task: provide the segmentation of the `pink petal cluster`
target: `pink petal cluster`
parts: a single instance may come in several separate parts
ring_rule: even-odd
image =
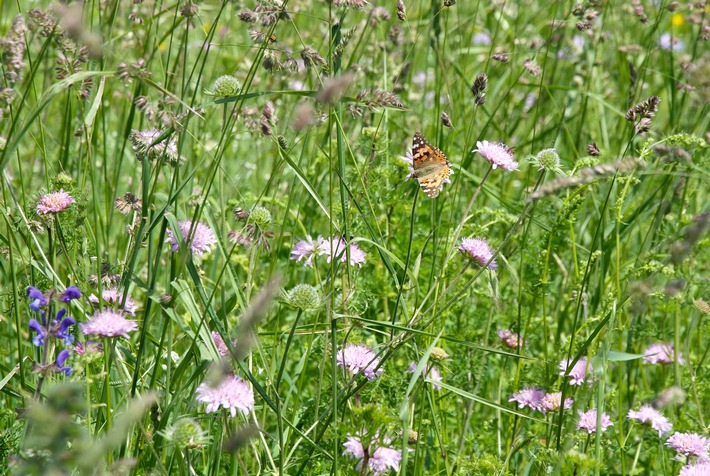
[[[354,375],[361,372],[369,381],[372,381],[384,372],[382,368],[375,370],[378,365],[380,360],[370,348],[362,344],[350,344],[336,354],[337,365],[345,369]]]
[[[70,195],[62,189],[61,190],[45,194],[41,196],[36,208],[38,214],[58,213],[64,210],[76,201]]]
[[[306,258],[303,264],[308,267],[312,267],[314,257],[321,253],[321,247],[325,240],[320,236],[314,241],[310,235],[306,235],[306,239],[298,242],[296,244],[291,252],[291,259],[299,262],[303,259]]]
[[[546,393],[541,402],[541,410],[544,414],[549,411],[556,411],[560,410],[562,403],[562,392],[558,392],[554,393]],[[564,408],[567,409],[571,408],[573,404],[573,399],[567,397],[564,402]]]
[[[539,389],[532,387],[525,387],[520,392],[512,394],[508,401],[511,402],[517,402],[520,409],[528,407],[534,410],[542,410],[542,401],[545,396],[545,392]]]
[[[478,149],[474,149],[472,152],[478,152],[492,165],[493,169],[499,167],[506,170],[511,171],[517,170],[519,165],[516,161],[513,160],[513,154],[510,148],[502,143],[491,142],[487,141],[477,141],[476,145]]]
[[[627,418],[631,420],[636,420],[642,423],[650,423],[652,428],[657,431],[659,438],[664,433],[671,431],[672,425],[667,417],[665,417],[659,412],[649,405],[642,405],[638,411],[630,410],[627,415]]]
[[[424,373],[426,374],[426,378],[430,380],[433,388],[437,390],[441,389],[441,385],[438,384],[442,382],[442,378],[438,368],[434,365],[429,365]],[[411,362],[407,372],[414,373],[417,365],[415,362]]]
[[[129,337],[128,333],[138,330],[138,326],[136,322],[125,318],[123,312],[110,309],[97,311],[91,319],[86,323],[79,324],[80,328],[85,335],[93,335],[101,337]]]
[[[183,240],[189,244],[191,253],[199,257],[204,253],[210,252],[217,242],[216,236],[210,227],[200,222],[196,223],[194,227],[192,221],[180,221],[179,226]],[[171,249],[174,253],[179,250],[179,244],[173,230],[169,228],[167,229],[168,237],[165,241],[171,243]],[[190,242],[188,239],[190,235],[192,229],[192,238]]]
[[[710,475],[710,461],[703,461],[697,463],[693,465],[687,465],[682,468],[678,476],[706,476]]]
[[[112,305],[120,305],[123,301],[123,294],[114,288],[102,290],[102,299]],[[122,311],[124,311],[132,316],[135,316],[136,306],[133,300],[129,297],[127,297]],[[95,305],[99,305],[99,298],[93,294],[89,298],[90,302]]]
[[[581,357],[569,372],[570,385],[580,385],[585,382],[588,369],[591,370],[591,364],[589,364],[586,357]],[[564,377],[567,372],[569,365],[572,360],[564,359],[558,364],[561,371],[559,375]]]
[[[522,346],[524,343],[518,333],[514,333],[510,330],[506,329],[507,330],[497,330],[497,333],[503,344],[510,348],[516,349]]]
[[[710,440],[707,438],[695,433],[684,433],[676,432],[667,440],[665,444],[676,451],[680,455],[697,457],[704,461],[708,459],[708,450],[710,446]]]
[[[406,155],[400,157],[401,160],[408,164],[408,174],[405,178],[405,181],[410,179],[415,178],[413,164],[413,156],[411,150],[407,151]]]
[[[200,384],[196,391],[197,395],[196,399],[200,402],[207,404],[206,409],[207,413],[218,411],[220,407],[230,411],[231,417],[235,417],[237,411],[246,414],[252,410],[255,402],[253,392],[250,386],[247,382],[235,375],[229,375],[222,380],[216,387],[212,387],[205,383]]]
[[[497,264],[495,260],[490,261],[492,257],[493,257],[493,250],[484,238],[464,238],[459,246],[459,251],[469,258],[477,262],[481,266],[485,266],[489,262],[488,267],[491,271],[497,269]]]
[[[340,237],[334,237],[329,240],[325,240],[320,246],[320,254],[323,254],[327,256],[328,263],[330,263],[332,258],[339,259],[343,263],[347,261],[347,255],[346,248],[348,245],[344,239]],[[356,243],[349,244],[350,263],[351,266],[361,266],[365,263],[366,253],[362,251]]]
[[[586,430],[590,434],[595,433],[597,429],[597,409],[591,409],[584,413],[578,410],[580,417],[577,427],[579,429]],[[602,413],[601,418],[601,427],[600,431],[604,433],[608,427],[613,425],[609,417],[606,413]]]
[[[397,450],[386,446],[374,446],[371,442],[368,446],[368,453],[369,457],[367,463],[368,468],[373,471],[374,476],[378,476],[392,470],[398,471],[402,457],[401,450]],[[356,469],[361,471],[365,453],[365,449],[359,437],[353,436],[349,436],[343,445],[345,449],[342,454],[359,460]]]
[[[644,353],[643,361],[646,363],[655,364],[660,364],[674,363],[675,359],[675,355],[674,346],[669,343],[653,343],[648,347]],[[685,362],[682,356],[682,353],[678,353],[678,361],[682,366]]]

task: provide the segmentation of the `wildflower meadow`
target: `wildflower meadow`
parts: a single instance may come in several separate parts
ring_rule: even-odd
[[[0,1],[0,419],[0,474],[31,475],[635,475],[710,476],[710,5],[705,1],[361,0]]]

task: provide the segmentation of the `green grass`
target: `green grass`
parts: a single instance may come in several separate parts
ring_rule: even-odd
[[[668,2],[642,2],[640,10],[621,2],[476,2],[406,1],[406,20],[397,19],[396,2],[375,0],[362,11],[318,1],[284,1],[284,5],[248,2],[203,2],[188,19],[186,3],[91,2],[67,7],[0,2],[0,36],[5,37],[0,96],[0,156],[3,217],[0,242],[0,469],[17,474],[368,474],[378,446],[401,451],[400,474],[633,474],[676,475],[696,458],[680,458],[664,443],[676,431],[708,436],[708,334],[710,193],[708,50],[703,34],[706,11],[683,4],[671,13]],[[113,287],[136,303],[137,330],[117,339],[103,339],[103,353],[71,354],[69,377],[50,366],[65,344],[48,336],[45,346],[33,346],[27,286],[59,292],[76,285],[83,295],[68,306],[77,343],[87,339],[79,327],[95,314],[88,297]],[[403,160],[417,130],[446,154],[454,174],[435,200],[421,192]],[[254,408],[246,413],[210,412],[195,398],[198,385],[218,382],[233,370],[254,392]],[[357,248],[346,247],[343,256],[317,256],[311,268],[290,258],[294,246],[308,235],[345,238],[368,255],[357,265]],[[380,374],[371,380],[338,367],[336,352],[349,344],[367,344],[378,356]],[[571,408],[543,413],[508,402],[512,394],[533,386],[575,400]],[[512,146],[520,170],[494,169],[476,150],[484,140]],[[497,268],[490,271],[458,251],[462,238],[485,237],[494,251]],[[626,415],[652,402],[674,425],[664,436]],[[217,239],[201,257],[189,251],[197,231],[174,233],[186,219],[212,228]],[[63,189],[77,201],[59,213],[38,214],[40,196]],[[577,428],[579,414],[593,408],[608,414],[614,426],[590,434]],[[683,357],[666,364],[643,363],[644,350],[658,341],[671,344]],[[587,358],[592,367],[581,386],[560,375],[560,360]],[[355,436],[373,439],[362,471],[342,446]],[[222,368],[212,332],[235,342]],[[521,335],[522,347],[506,347],[496,332],[507,328]],[[481,73],[488,75],[484,101],[477,101],[470,87]],[[249,24],[239,19],[246,7],[274,20]],[[239,88],[226,93],[214,83],[223,74],[237,79]],[[664,33],[679,41],[672,50],[660,46]],[[436,389],[428,371],[435,364],[442,376]],[[646,108],[629,121],[629,110],[639,103]],[[25,17],[26,30],[12,23],[18,13]],[[441,114],[448,113],[452,128],[442,125]],[[127,215],[114,207],[123,198]],[[656,112],[647,101],[661,98]]]

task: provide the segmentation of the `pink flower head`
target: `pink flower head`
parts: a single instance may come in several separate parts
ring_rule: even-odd
[[[665,363],[674,363],[675,359],[675,353],[673,345],[670,343],[653,343],[648,347],[644,353],[643,362],[652,364]],[[682,356],[682,353],[678,352],[678,361],[682,366],[685,362]]]
[[[36,208],[38,214],[58,213],[64,210],[76,201],[68,193],[61,189],[61,191],[48,193],[41,196]]]
[[[211,334],[213,341],[218,352],[222,356],[227,356],[230,352],[225,342],[219,333],[215,331],[212,331]],[[236,340],[232,338],[232,346],[236,345]]]
[[[703,461],[708,459],[708,449],[710,445],[710,440],[707,438],[695,433],[685,433],[675,432],[666,442],[666,446],[667,446],[673,449],[680,455],[697,457],[703,460]]]
[[[303,264],[308,267],[312,267],[314,257],[318,254],[323,254],[321,248],[324,242],[323,238],[320,236],[314,241],[310,235],[307,235],[305,240],[302,240],[296,243],[296,244],[291,252],[291,259],[300,262],[304,257],[306,259]]]
[[[497,330],[497,333],[504,345],[508,346],[507,347],[516,349],[522,346],[524,343],[518,334],[507,329],[505,330]]]
[[[442,382],[442,378],[438,368],[433,365],[428,365],[427,369],[424,373],[426,374],[426,378],[430,380],[433,388],[437,390],[441,389],[441,385],[438,384]],[[414,373],[417,365],[415,362],[411,362],[407,372]]]
[[[642,405],[638,411],[630,410],[627,415],[627,418],[631,420],[636,420],[642,423],[650,423],[652,428],[657,431],[659,437],[664,433],[668,432],[673,428],[668,418],[665,417],[659,412],[649,405]]]
[[[477,262],[481,266],[485,266],[493,256],[493,250],[484,238],[464,238],[459,246],[459,251],[469,258]],[[495,260],[492,260],[488,265],[489,270],[494,270],[497,268],[497,264]]]
[[[252,410],[255,402],[253,392],[250,386],[247,382],[235,375],[229,375],[224,378],[216,387],[212,387],[205,383],[200,384],[196,390],[198,402],[207,403],[206,410],[207,413],[215,412],[221,407],[229,410],[232,417],[235,417],[237,411],[246,414]]]
[[[85,343],[79,342],[74,346],[73,350],[77,355],[81,355],[95,353],[99,353],[103,352],[103,344],[99,342],[93,341],[86,341]]]
[[[526,406],[534,410],[541,410],[542,408],[541,404],[545,394],[542,390],[531,387],[525,387],[524,389],[517,393],[512,394],[508,401],[511,402],[517,402],[520,409],[525,408]]]
[[[368,468],[373,471],[374,476],[378,476],[384,474],[392,470],[398,471],[402,456],[401,451],[385,446],[375,446],[372,442],[368,446],[369,458],[367,464]],[[361,470],[365,453],[365,449],[359,437],[353,436],[349,436],[343,445],[345,448],[343,455],[359,460],[356,469]]]
[[[347,370],[353,375],[362,372],[365,377],[370,381],[372,381],[384,372],[382,368],[375,370],[380,360],[370,348],[362,344],[348,344],[345,348],[339,351],[336,356],[337,365]]]
[[[124,317],[123,312],[111,309],[105,309],[107,310],[97,311],[91,319],[86,324],[79,324],[80,328],[85,335],[92,335],[100,337],[117,337],[121,336],[128,338],[128,333],[139,329],[135,321],[129,320]]]
[[[477,141],[476,145],[478,149],[474,149],[472,152],[478,152],[491,164],[493,169],[499,167],[506,170],[511,171],[517,170],[519,165],[517,162],[513,160],[513,154],[512,150],[502,143],[498,143],[486,141]]]
[[[319,247],[319,254],[323,254],[327,256],[328,263],[330,263],[333,258],[338,259],[343,263],[347,261],[347,256],[346,247],[348,246],[345,240],[340,237],[335,237],[328,240],[324,240]],[[357,265],[361,267],[365,263],[366,253],[362,251],[356,243],[352,243],[349,245],[350,265],[353,266]]]
[[[597,409],[591,409],[584,413],[578,410],[580,417],[577,427],[579,429],[586,430],[590,434],[595,433],[597,429]],[[608,415],[602,412],[601,419],[601,432],[605,432],[608,427],[613,425]]]
[[[710,461],[702,461],[692,465],[687,465],[682,468],[678,476],[706,476],[710,475]]]
[[[188,242],[192,253],[197,256],[202,256],[203,253],[210,252],[217,241],[215,234],[208,226],[200,222],[196,223],[194,227],[191,221],[179,221],[179,227],[184,241]],[[179,246],[178,241],[172,229],[167,228],[168,237],[166,241],[172,244],[171,250],[175,252],[179,250]],[[191,241],[188,240],[192,231]]]
[[[112,305],[120,305],[123,301],[123,294],[119,293],[117,289],[114,288],[110,289],[106,289],[102,290],[102,299]],[[132,316],[135,316],[136,306],[133,300],[129,297],[127,297],[123,309],[124,311]],[[89,298],[90,302],[95,305],[99,305],[99,298],[93,294]]]
[[[406,155],[400,157],[401,160],[408,164],[408,174],[405,178],[405,181],[410,179],[415,178],[413,164],[413,156],[411,150],[407,151]]]
[[[541,402],[541,407],[543,412],[545,413],[548,411],[556,411],[560,410],[561,406],[561,402],[562,392],[557,392],[555,393],[546,393]],[[564,402],[564,408],[567,409],[571,408],[573,404],[573,400],[570,398],[566,398]]]
[[[586,357],[581,357],[570,371],[569,373],[570,385],[580,385],[585,382],[588,369],[591,370],[591,364],[589,364]],[[559,364],[560,371],[561,369],[560,376],[565,376],[569,365],[572,360],[564,359]]]

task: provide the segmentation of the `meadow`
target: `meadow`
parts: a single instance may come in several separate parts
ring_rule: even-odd
[[[706,2],[633,1],[539,2],[528,0],[379,0],[97,1],[63,2],[0,2],[0,201],[0,473],[25,475],[116,474],[155,475],[710,475],[710,96],[710,8]]]

